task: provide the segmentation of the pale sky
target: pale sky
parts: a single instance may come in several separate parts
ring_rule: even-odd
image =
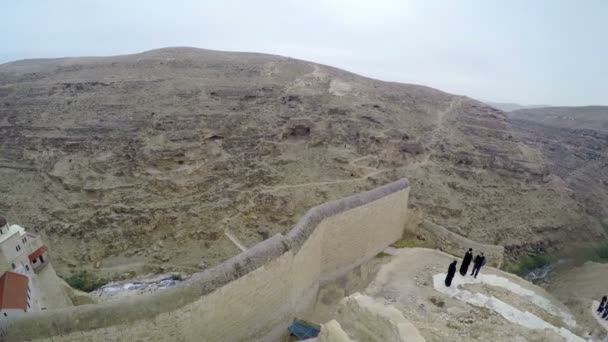
[[[527,104],[578,105],[608,105],[608,0],[447,0],[443,1],[421,0],[188,0],[159,1],[149,0],[0,0],[0,63],[29,58],[124,54],[171,46],[187,46],[221,50],[262,52],[282,55],[326,64],[382,80],[421,84],[483,100]]]

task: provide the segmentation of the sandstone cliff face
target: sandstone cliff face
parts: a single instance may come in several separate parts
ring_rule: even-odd
[[[587,214],[595,218],[608,228],[608,161],[608,107],[593,106],[595,107],[551,107],[517,111],[510,113],[512,123],[518,137],[527,144],[543,152],[551,172],[563,179],[572,191],[574,197]]]
[[[72,268],[100,265],[102,270],[121,272],[148,264],[191,270],[202,258],[210,266],[240,251],[223,234],[227,228],[246,246],[288,229],[310,206],[407,176],[412,184],[411,203],[440,225],[457,226],[474,240],[509,245],[515,253],[572,239],[595,239],[603,236],[599,224],[583,212],[563,181],[547,166],[541,152],[517,139],[505,114],[479,102],[420,86],[382,82],[321,65],[276,56],[179,48],[169,48],[128,56],[21,61],[0,65],[0,211],[19,223],[44,233],[56,257],[56,267],[64,276]]]

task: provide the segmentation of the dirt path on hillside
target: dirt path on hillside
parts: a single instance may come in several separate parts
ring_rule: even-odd
[[[270,186],[261,186],[259,190],[247,191],[253,195],[247,198],[248,204],[236,213],[224,220],[224,223],[228,226],[230,222],[239,217],[244,213],[256,206],[255,200],[259,194],[269,194],[281,191],[313,187],[325,187],[339,184],[365,181],[371,178],[392,170],[387,168],[379,168],[367,165],[359,165],[361,161],[378,158],[374,155],[366,155],[351,159],[347,164],[352,168],[364,172],[363,176],[345,179],[341,179],[302,183],[296,184],[285,184]],[[445,109],[437,113],[436,128],[433,133],[429,146],[434,146],[440,138],[445,132],[444,125],[448,116],[461,104],[462,100],[460,97],[455,97]],[[422,167],[428,164],[432,155],[432,149],[421,160],[408,165],[406,169],[410,171],[414,169]],[[225,232],[226,236],[242,251],[245,247],[233,233],[229,235]]]
[[[371,177],[374,177],[384,172],[390,171],[390,169],[380,169],[369,166],[356,164],[367,159],[376,158],[372,155],[365,155],[367,156],[358,157],[353,159],[348,162],[348,165],[354,168],[358,168],[367,172],[363,176],[354,178],[325,181],[301,183],[299,184],[290,184],[271,186],[262,186],[260,190],[246,191],[253,195],[247,198],[247,205],[236,213],[224,220],[224,224],[228,227],[231,222],[252,208],[256,206],[256,202],[254,200],[261,194],[267,194],[292,189],[312,187],[329,186],[344,183],[349,183],[353,182],[364,181]],[[228,238],[233,243],[241,250],[246,250],[246,248],[237,236],[227,228],[224,233]]]
[[[454,111],[454,109],[461,105],[462,101],[462,98],[458,97],[453,99],[445,110],[439,112],[437,117],[436,124],[436,128],[433,132],[430,143],[427,145],[432,148],[429,151],[420,162],[416,162],[407,166],[411,167],[420,167],[424,166],[428,164],[433,154],[433,149],[432,149],[439,140],[440,137],[444,137],[446,133],[451,136],[453,134],[452,130],[444,129],[445,125],[445,118]]]

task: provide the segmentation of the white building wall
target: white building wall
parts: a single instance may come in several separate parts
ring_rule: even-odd
[[[27,235],[22,227],[15,225],[10,226],[8,231],[5,230],[1,236],[0,234],[0,251],[4,254],[5,258],[9,263],[13,260],[17,259],[21,254],[25,254],[28,250],[27,246],[29,241]]]
[[[32,270],[32,265],[30,264],[28,256],[37,249],[42,246],[40,239],[37,235],[28,233],[21,227],[17,225],[12,225],[9,227],[4,227],[3,232],[0,236],[0,274],[6,271],[14,271],[21,274],[30,273]],[[21,271],[20,268],[26,269]]]
[[[41,301],[41,291],[40,287],[41,285],[39,280],[36,274],[32,272],[32,274],[28,274],[28,285],[30,290],[28,294],[29,296],[28,302],[30,306],[28,309],[28,312],[33,311],[40,311],[43,304]]]
[[[0,262],[0,275],[7,271],[11,271],[28,277],[29,294],[30,300],[28,300],[30,307],[27,311],[39,311],[41,307],[40,300],[40,285],[35,272],[29,261],[29,255],[39,247],[42,246],[37,235],[27,233],[22,227],[16,225],[6,226],[2,228],[2,234],[0,234]],[[7,317],[0,313],[0,319]]]
[[[0,310],[0,327],[4,327],[8,321],[12,320],[26,313],[22,310],[18,309],[9,309],[7,310]]]

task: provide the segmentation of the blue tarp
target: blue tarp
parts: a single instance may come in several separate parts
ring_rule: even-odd
[[[298,338],[298,340],[303,340],[311,338],[317,337],[320,331],[316,328],[305,323],[298,321],[294,321],[288,328],[292,334]]]

